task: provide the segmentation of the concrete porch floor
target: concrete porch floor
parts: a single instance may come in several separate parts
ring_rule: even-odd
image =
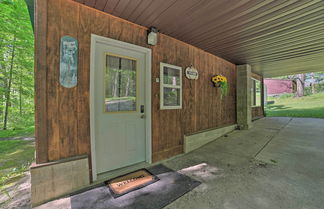
[[[275,209],[279,208],[288,209],[315,209],[324,208],[324,119],[268,117],[255,121],[252,129],[245,131],[234,131],[226,137],[222,137],[196,151],[165,162],[164,164],[173,169],[178,170],[204,183],[192,191],[166,207],[170,209],[191,208],[205,209],[210,208],[239,209]]]
[[[235,131],[212,142],[194,151],[163,162],[167,166],[202,182],[199,186],[164,208],[173,209],[206,209],[210,208],[239,209],[275,209],[279,208],[288,209],[315,209],[324,208],[324,119],[294,118],[277,118],[264,118],[254,122],[254,127],[249,130],[241,131]],[[50,208],[50,206],[67,206],[69,197],[40,206],[40,208]]]

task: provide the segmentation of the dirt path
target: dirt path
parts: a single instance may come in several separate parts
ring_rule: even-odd
[[[30,209],[31,207],[31,200],[30,202],[31,196],[31,191],[30,176],[30,172],[26,172],[24,177],[20,179],[14,184],[6,189],[6,193],[2,191],[0,193],[0,208],[13,209]]]
[[[5,140],[25,140],[26,141],[35,140],[35,137],[33,136],[21,136],[17,137],[14,137],[0,138],[0,141]]]

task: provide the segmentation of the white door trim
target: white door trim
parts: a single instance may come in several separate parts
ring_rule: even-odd
[[[151,121],[151,49],[120,41],[109,38],[104,37],[93,34],[91,34],[91,40],[90,63],[90,93],[89,97],[90,109],[90,131],[91,151],[92,173],[92,179],[93,181],[97,180],[96,163],[95,135],[95,113],[95,106],[94,104],[95,98],[93,93],[95,88],[95,72],[94,74],[95,66],[95,57],[96,43],[100,42],[107,45],[135,51],[140,52],[145,54],[145,90],[145,114],[146,118],[145,123],[146,131],[145,129],[146,141],[146,162],[151,164],[152,160],[152,143],[151,128],[152,130]]]

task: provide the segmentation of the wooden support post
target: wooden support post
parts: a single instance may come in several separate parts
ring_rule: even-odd
[[[47,79],[46,50],[47,46],[47,0],[35,0],[35,71],[34,69],[35,77],[35,126],[36,148],[36,163],[43,163],[48,162],[48,155],[47,122],[47,87],[46,83]]]

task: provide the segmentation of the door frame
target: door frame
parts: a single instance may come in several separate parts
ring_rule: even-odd
[[[95,57],[96,43],[101,43],[110,46],[117,47],[125,49],[139,52],[145,54],[145,58],[144,63],[145,69],[144,73],[145,85],[144,90],[145,88],[145,134],[146,138],[145,149],[145,162],[152,163],[152,140],[151,105],[151,49],[109,38],[91,34],[91,39],[90,62],[90,85],[89,100],[90,106],[90,130],[91,152],[92,176],[93,181],[97,180],[96,161],[96,148],[95,144],[96,140],[95,128],[95,103],[94,105],[95,98],[94,94],[95,86]]]

